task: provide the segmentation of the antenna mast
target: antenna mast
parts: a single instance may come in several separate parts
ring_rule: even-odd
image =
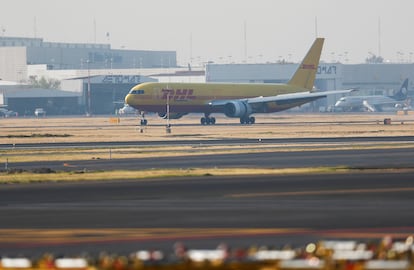
[[[378,21],[378,55],[380,58],[381,54],[381,21],[379,16]]]
[[[247,24],[245,20],[244,23],[244,61],[247,62]]]

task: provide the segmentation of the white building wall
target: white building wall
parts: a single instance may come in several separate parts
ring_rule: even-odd
[[[221,82],[244,83],[285,83],[292,77],[298,66],[298,64],[226,64],[222,65],[216,64],[212,64],[206,66],[206,80],[209,82]],[[332,64],[319,64],[316,78],[320,84],[316,87],[322,90],[328,90],[341,89],[342,85],[342,65],[336,63]],[[323,84],[321,80],[328,80],[333,81],[327,85]]]
[[[343,72],[343,84],[345,88],[357,88],[360,90],[351,94],[356,95],[394,95],[394,90],[399,88],[403,81],[407,78],[409,79],[409,85],[408,89],[411,90],[414,84],[414,64],[390,64],[367,64],[345,65]]]
[[[62,80],[60,86],[61,90],[73,92],[82,93],[83,89],[83,80]]]
[[[9,81],[22,82],[26,81],[27,75],[27,68],[26,47],[0,47],[0,79]]]
[[[46,65],[28,65],[28,77],[32,76],[50,78],[61,80],[101,75],[103,76],[108,75],[128,75],[132,76],[137,75],[155,78],[160,81],[183,82],[205,82],[205,76],[188,76],[176,75],[174,74],[189,70],[187,67],[177,68],[160,68],[138,69],[97,69],[63,70],[48,70]],[[202,68],[198,69],[192,69],[198,71],[202,71]]]
[[[158,80],[158,82],[169,83],[169,82],[184,83],[206,83],[205,76],[176,76],[172,75],[170,76],[150,76],[153,78]]]

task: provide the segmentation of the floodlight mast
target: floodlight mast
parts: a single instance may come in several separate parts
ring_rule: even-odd
[[[89,64],[90,62],[88,58],[87,62],[88,76],[88,84],[87,88],[88,94],[88,116],[92,115],[91,108],[91,96],[90,79],[90,68]]]

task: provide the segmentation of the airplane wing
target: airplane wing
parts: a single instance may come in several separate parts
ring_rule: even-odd
[[[362,104],[363,104],[364,107],[368,109],[368,111],[373,112],[375,112],[376,111],[374,107],[370,104],[369,104],[367,100],[364,100]]]
[[[250,98],[246,98],[233,100],[214,100],[209,102],[209,106],[223,106],[230,102],[239,101],[237,102],[242,102],[253,105],[254,104],[264,103],[275,102],[281,105],[283,104],[285,105],[290,103],[295,104],[299,102],[308,102],[334,94],[339,94],[350,93],[356,89],[349,89],[347,90],[337,90],[325,91],[303,92],[288,94],[281,94],[281,95],[262,97],[264,96]]]

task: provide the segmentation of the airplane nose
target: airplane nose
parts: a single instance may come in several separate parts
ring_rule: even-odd
[[[125,98],[125,104],[131,105],[132,97],[132,95],[131,94],[127,94]]]

